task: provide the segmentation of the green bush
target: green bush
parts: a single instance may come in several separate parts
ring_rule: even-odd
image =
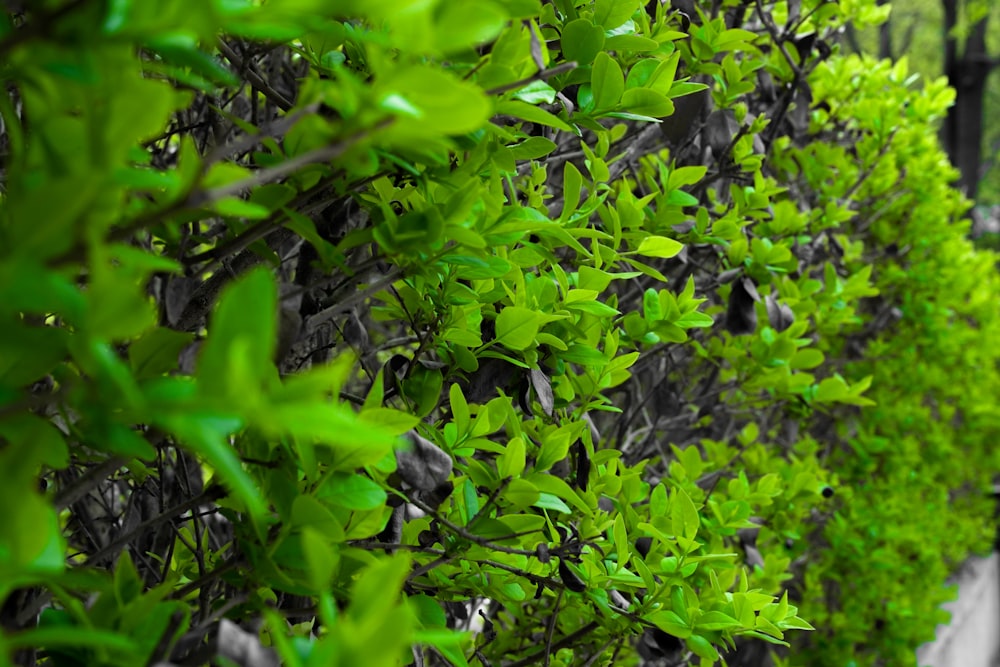
[[[912,664],[914,647],[933,634],[946,578],[968,553],[989,547],[991,509],[984,493],[997,469],[997,373],[995,256],[966,242],[965,202],[949,185],[955,176],[933,138],[950,93],[939,81],[915,90],[901,65],[839,57],[836,36],[846,22],[876,24],[888,10],[871,2],[644,4],[636,0],[487,0],[460,2],[271,0],[63,1],[5,11],[0,44],[7,95],[0,97],[6,146],[0,278],[0,493],[12,513],[0,527],[0,655],[60,666],[257,661],[270,650],[286,665],[530,665],[745,662],[763,645],[788,665]]]
[[[989,549],[996,532],[992,502],[983,491],[991,485],[999,465],[994,441],[998,424],[995,406],[982,398],[991,395],[997,382],[997,363],[992,353],[997,311],[990,305],[998,289],[995,254],[976,250],[966,238],[969,223],[960,217],[969,207],[948,184],[955,176],[930,129],[953,98],[942,79],[925,85],[918,96],[910,91],[905,62],[894,65],[851,58],[821,66],[813,80],[816,101],[830,104],[830,118],[883,139],[857,148],[860,167],[872,173],[853,195],[858,209],[849,237],[865,241],[855,261],[875,265],[880,296],[867,304],[868,319],[857,336],[865,348],[847,363],[850,375],[873,377],[867,397],[877,403],[850,421],[829,425],[840,447],[832,451],[827,464],[851,483],[841,508],[824,527],[824,539],[808,557],[804,612],[818,627],[828,628],[823,638],[806,638],[821,664],[868,664],[857,658],[861,651],[880,657],[880,664],[911,664],[914,646],[933,637],[934,624],[948,617],[937,609],[951,594],[939,585],[970,553]]]

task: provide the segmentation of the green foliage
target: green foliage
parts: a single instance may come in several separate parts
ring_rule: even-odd
[[[945,74],[945,40],[949,31],[945,25],[944,3],[939,0],[895,0],[891,5],[890,19],[884,26],[893,58],[909,60],[911,70],[930,80]],[[957,23],[952,32],[956,37],[959,53],[964,52],[972,24],[985,16],[989,27],[986,33],[986,49],[991,54],[1000,53],[1000,33],[993,28],[1000,22],[1000,5],[982,0],[957,0],[952,3],[956,10]],[[994,122],[992,114],[984,113],[982,142],[983,164],[975,199],[981,205],[992,206],[1000,202],[1000,179],[998,169],[997,148],[1000,144],[1000,124]],[[850,42],[853,49],[870,54],[879,53],[882,26],[852,31]],[[988,82],[985,87],[984,110],[993,109],[1000,103],[1000,72],[994,67],[988,70]]]
[[[710,665],[761,641],[796,665],[905,663],[933,630],[946,576],[969,552],[988,547],[990,510],[983,494],[996,470],[997,409],[980,398],[998,390],[994,256],[964,241],[966,203],[948,184],[954,177],[933,136],[951,94],[940,81],[912,90],[904,66],[839,56],[830,42],[846,22],[877,23],[885,13],[874,2],[747,5],[731,0],[686,13],[634,0],[441,2],[191,2],[40,3],[0,25],[6,95],[0,102],[8,148],[0,224],[0,435],[4,500],[15,510],[0,529],[0,648],[8,661],[34,651],[49,665],[117,665],[233,658],[270,650],[290,665],[635,664],[641,656]],[[260,628],[223,634],[220,618]]]
[[[821,67],[814,79],[816,100],[839,100],[830,115],[878,134],[880,127],[892,127],[892,151],[858,145],[860,166],[873,174],[857,189],[858,215],[876,248],[884,248],[878,282],[881,303],[872,304],[871,324],[884,317],[893,324],[870,338],[864,358],[851,362],[852,375],[871,375],[871,390],[865,395],[877,405],[835,428],[848,447],[830,465],[860,482],[846,491],[844,508],[833,515],[824,532],[829,545],[805,580],[816,599],[803,604],[817,624],[842,627],[816,647],[831,664],[853,658],[860,644],[890,662],[912,662],[912,646],[932,638],[937,608],[950,594],[940,588],[913,588],[911,578],[929,576],[940,582],[963,561],[969,548],[986,549],[994,536],[993,526],[973,519],[990,514],[992,503],[977,490],[988,487],[997,470],[997,454],[988,441],[997,425],[993,407],[979,398],[997,382],[994,364],[981,356],[994,327],[995,309],[987,306],[998,288],[993,254],[977,252],[963,236],[968,224],[958,219],[968,206],[947,186],[952,170],[933,138],[924,129],[943,115],[952,97],[942,80],[927,83],[918,96],[908,90],[905,61],[895,66],[852,58]],[[863,69],[870,73],[860,90],[843,77]],[[873,636],[860,628],[866,624],[881,631]],[[838,619],[851,614],[850,624]]]

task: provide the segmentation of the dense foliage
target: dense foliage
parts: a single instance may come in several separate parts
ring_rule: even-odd
[[[784,665],[912,665],[914,646],[932,636],[948,573],[992,538],[988,489],[998,461],[996,256],[967,242],[964,202],[934,132],[953,95],[940,80],[916,88],[905,65],[840,54],[836,38],[847,23],[866,26],[886,18],[874,1],[642,3],[637,0],[338,0],[62,0],[7,7],[0,30],[5,156],[0,231],[0,493],[9,515],[0,525],[0,653],[5,661],[59,665],[199,664],[213,660],[251,665],[562,665],[759,663],[766,648]]]
[[[979,213],[988,216],[989,208],[1000,204],[1000,173],[997,162],[1000,152],[1000,124],[989,110],[1000,106],[1000,60],[996,56],[1000,51],[1000,31],[994,29],[1000,19],[1000,4],[986,0],[894,0],[889,20],[878,26],[863,30],[848,29],[845,33],[847,44],[858,53],[878,53],[881,57],[898,59],[904,56],[910,61],[912,70],[932,79],[945,74],[956,89],[956,102],[950,110],[958,124],[960,119],[972,121],[960,137],[958,129],[945,123],[941,130],[942,143],[953,160],[961,160],[954,166],[970,170],[971,187],[965,193],[981,207]],[[978,149],[962,144],[979,144]]]

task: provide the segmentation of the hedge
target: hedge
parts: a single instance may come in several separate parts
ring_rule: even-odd
[[[10,515],[0,526],[0,652],[6,664],[95,665],[200,664],[550,666],[636,664],[904,665],[943,618],[944,581],[968,554],[989,549],[995,529],[988,491],[999,468],[997,256],[968,242],[967,203],[950,185],[957,177],[936,141],[936,127],[954,96],[942,80],[919,82],[899,64],[839,54],[844,25],[877,25],[889,11],[872,0],[795,2],[587,0],[267,0],[63,0],[7,5],[0,28],[4,162],[0,231],[0,496]]]

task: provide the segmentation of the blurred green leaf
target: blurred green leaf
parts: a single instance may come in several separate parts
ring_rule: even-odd
[[[387,497],[385,491],[372,480],[360,474],[353,474],[335,473],[327,478],[317,492],[319,498],[331,504],[354,510],[370,510],[384,505]]]
[[[201,349],[198,366],[199,389],[207,396],[226,396],[262,390],[264,383],[273,371],[272,357],[276,340],[277,306],[277,290],[270,272],[265,269],[255,269],[228,286],[221,296],[209,324],[208,336]]]

